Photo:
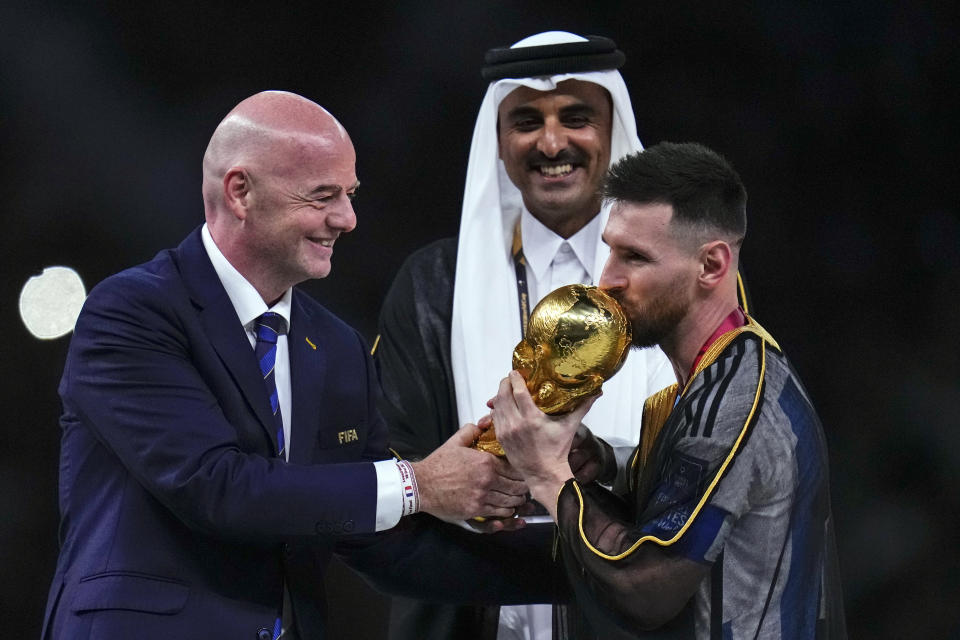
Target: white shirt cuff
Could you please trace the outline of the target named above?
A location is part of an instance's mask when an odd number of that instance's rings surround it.
[[[399,523],[403,510],[404,500],[402,490],[402,481],[400,472],[394,459],[373,462],[377,477],[377,497],[375,530],[379,532],[394,527]]]

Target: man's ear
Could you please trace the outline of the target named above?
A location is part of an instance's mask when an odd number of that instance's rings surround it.
[[[733,259],[733,253],[729,244],[722,240],[717,240],[702,245],[699,253],[701,270],[698,281],[701,286],[712,289],[724,280],[731,267]]]
[[[224,200],[227,207],[237,219],[242,220],[246,217],[251,186],[250,182],[250,178],[246,170],[241,167],[232,167],[225,174],[223,180]]]

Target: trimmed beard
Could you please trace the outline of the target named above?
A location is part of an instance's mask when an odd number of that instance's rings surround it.
[[[660,344],[668,335],[672,333],[687,314],[691,303],[690,297],[686,293],[683,284],[686,278],[681,274],[665,288],[665,292],[653,298],[634,313],[628,315],[630,319],[632,330],[632,345],[637,348],[645,348]]]

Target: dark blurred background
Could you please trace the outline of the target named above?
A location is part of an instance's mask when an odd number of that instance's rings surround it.
[[[77,268],[87,287],[178,242],[202,220],[199,165],[208,137],[224,114],[243,97],[270,87],[298,92],[324,105],[341,120],[354,139],[362,188],[358,230],[338,242],[332,276],[306,288],[373,340],[379,305],[398,265],[409,252],[435,238],[456,233],[470,136],[485,85],[478,74],[485,50],[549,28],[611,36],[628,55],[624,69],[643,142],[699,141],[725,154],[742,175],[750,194],[750,230],[743,254],[756,315],[787,349],[817,404],[831,448],[833,495],[850,632],[854,638],[955,637],[960,633],[960,481],[958,297],[960,293],[960,222],[956,157],[958,100],[957,15],[954,3],[636,2],[353,2],[302,3],[3,3],[0,7],[0,192],[3,323],[12,339],[3,341],[5,427],[0,430],[0,619],[20,637],[37,637],[57,551],[58,382],[68,338],[42,342],[31,338],[17,317],[17,296],[26,279],[53,264]],[[342,637],[379,637],[384,600],[368,598],[339,570],[329,578]]]

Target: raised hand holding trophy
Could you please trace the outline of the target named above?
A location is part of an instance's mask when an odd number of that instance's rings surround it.
[[[512,366],[525,378],[527,388],[537,406],[547,414],[558,415],[570,412],[583,400],[599,391],[603,382],[615,374],[625,361],[631,342],[631,325],[616,300],[594,286],[574,284],[558,288],[542,299],[532,311],[525,337],[514,348]],[[504,457],[504,450],[496,438],[495,429],[492,425],[474,443],[474,448]]]

